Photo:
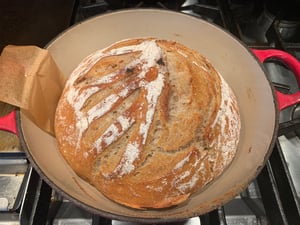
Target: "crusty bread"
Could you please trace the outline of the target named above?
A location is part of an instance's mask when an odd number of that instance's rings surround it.
[[[56,137],[59,149],[63,156],[74,171],[111,200],[133,208],[164,208],[182,203],[193,193],[201,189],[221,174],[234,158],[239,140],[240,126],[240,117],[236,99],[232,91],[224,80],[207,60],[197,52],[173,41],[150,38],[139,38],[120,41],[85,58],[69,77],[56,111],[55,124]]]

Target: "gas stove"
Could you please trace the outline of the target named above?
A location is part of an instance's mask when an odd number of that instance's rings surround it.
[[[60,2],[55,0],[43,5],[40,0],[32,0],[21,6],[15,1],[0,1],[0,50],[7,44],[31,44],[43,47],[60,32],[69,27],[93,16],[126,8],[159,8],[178,11],[203,19],[222,27],[239,39],[250,48],[261,49],[278,49],[286,51],[300,60],[300,15],[297,11],[300,7],[300,1],[295,0],[277,1],[264,0],[260,1],[228,0],[163,0],[159,1],[153,0],[81,0]],[[300,105],[295,105],[280,111],[280,127],[276,144],[269,159],[259,175],[241,194],[225,205],[204,215],[200,215],[191,219],[168,224],[184,225],[213,224],[231,225],[244,224],[258,225],[279,224],[298,224],[300,220],[300,166],[298,162],[300,158]],[[136,223],[112,220],[95,215],[78,207],[53,190],[43,180],[28,162],[16,136],[0,130],[0,224],[45,224],[64,225],[79,224],[128,225]],[[264,63],[267,74],[277,90],[287,94],[292,94],[299,90],[298,83],[294,75],[286,65],[275,59]],[[0,116],[5,115],[15,108],[0,102]],[[48,30],[40,36],[40,30]],[[26,27],[26,21],[32,22]]]

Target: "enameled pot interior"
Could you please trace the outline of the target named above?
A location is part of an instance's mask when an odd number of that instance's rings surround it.
[[[183,44],[198,51],[210,61],[230,85],[237,97],[241,116],[242,126],[240,141],[236,157],[228,169],[205,189],[195,194],[186,202],[176,207],[160,210],[136,210],[125,207],[108,200],[91,186],[76,176],[63,159],[57,148],[55,138],[42,131],[21,113],[21,121],[23,137],[27,147],[27,152],[31,161],[37,169],[54,188],[60,190],[64,195],[92,212],[113,218],[129,220],[133,219],[142,221],[163,219],[166,221],[190,217],[204,213],[230,200],[243,190],[256,175],[265,162],[270,152],[277,126],[277,112],[273,92],[261,66],[249,51],[233,37],[219,28],[202,20],[176,12],[148,9],[120,11],[99,16],[77,25],[68,30],[55,39],[48,48],[57,64],[67,77],[83,58],[95,51],[123,39],[141,37],[154,37],[178,41]]]

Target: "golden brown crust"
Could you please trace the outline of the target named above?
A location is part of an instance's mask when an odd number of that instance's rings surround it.
[[[124,205],[135,208],[164,208],[179,204],[220,175],[233,159],[238,144],[240,128],[240,118],[236,99],[228,85],[207,60],[197,52],[173,41],[145,38],[121,41],[90,55],[72,73],[67,83],[58,105],[55,122],[56,137],[60,151],[73,170],[81,177],[96,187],[99,191],[112,200]]]

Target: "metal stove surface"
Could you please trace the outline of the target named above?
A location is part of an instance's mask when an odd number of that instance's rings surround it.
[[[279,139],[280,143],[283,150],[284,156],[287,162],[289,171],[292,178],[293,182],[297,195],[300,201],[300,167],[299,163],[300,157],[300,141],[299,137],[294,134],[288,134],[290,135],[286,135],[279,137]]]

